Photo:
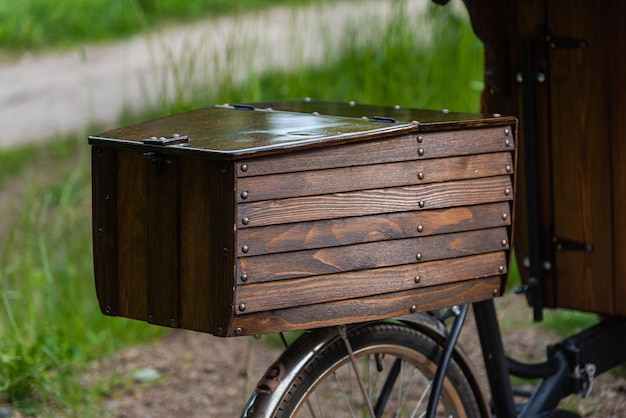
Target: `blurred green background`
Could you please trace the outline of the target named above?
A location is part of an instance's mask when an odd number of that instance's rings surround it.
[[[90,150],[83,132],[72,135],[51,138],[44,144],[0,149],[0,392],[0,405],[8,403],[26,413],[62,416],[90,416],[104,390],[100,387],[84,388],[80,381],[80,371],[90,361],[109,355],[123,347],[159,338],[166,330],[139,322],[102,316],[98,308],[93,283],[91,244]],[[218,82],[194,87],[195,94],[164,95],[157,105],[118,115],[120,125],[214,104],[311,97],[315,99],[357,102],[464,111],[478,111],[480,92],[482,88],[482,45],[473,34],[466,14],[460,5],[443,7],[428,4],[422,16],[405,15],[402,1],[394,2],[390,23],[383,26],[361,21],[362,27],[379,32],[364,46],[357,29],[340,44],[340,54],[329,57],[318,65],[252,75],[237,83],[229,70],[215,76]],[[47,0],[0,0],[0,49],[6,54],[79,47],[88,42],[106,42],[151,30],[232,13],[262,9],[282,3],[297,7],[312,1],[295,2],[260,0],[233,1],[119,0],[69,0],[62,2]],[[100,127],[94,125],[90,133],[96,133]],[[582,316],[582,325],[590,320]]]

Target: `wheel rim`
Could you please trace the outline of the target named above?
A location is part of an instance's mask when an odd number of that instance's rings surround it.
[[[423,417],[426,412],[430,387],[437,365],[425,355],[409,348],[395,345],[379,344],[355,350],[355,355],[359,369],[360,376],[373,405],[377,404],[390,371],[398,358],[400,371],[391,388],[382,417]],[[344,357],[336,362],[315,380],[294,410],[293,417],[367,417],[364,400],[348,357]],[[436,416],[450,418],[467,418],[461,399],[452,382],[447,378],[443,382],[442,393]]]

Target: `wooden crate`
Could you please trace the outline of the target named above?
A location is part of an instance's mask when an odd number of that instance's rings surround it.
[[[312,102],[272,103],[273,110],[239,106],[213,107],[148,122],[90,137],[93,155],[93,217],[95,280],[100,307],[104,313],[225,336],[246,335],[310,328],[391,317],[494,297],[503,291],[510,255],[516,120],[511,118]],[[369,118],[348,117],[360,114]]]

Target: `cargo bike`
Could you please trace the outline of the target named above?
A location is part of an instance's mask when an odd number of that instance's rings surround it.
[[[623,114],[626,88],[622,71],[608,71],[626,58],[624,51],[626,6],[614,1],[533,2],[467,1],[475,31],[485,44],[486,76],[481,115],[307,100],[218,106],[154,120],[92,136],[94,264],[98,300],[103,313],[228,337],[306,330],[267,371],[244,408],[243,416],[327,416],[564,417],[576,415],[557,409],[563,396],[589,391],[595,376],[625,361],[626,352],[623,262],[619,251],[626,241],[623,163]],[[503,294],[514,243],[521,267],[523,286],[538,321],[545,307],[567,308],[601,314],[601,322],[548,348],[548,359],[541,364],[525,364],[506,357],[492,298]],[[456,343],[470,304],[473,308],[491,396],[487,397],[470,363]],[[542,380],[521,404],[509,376]]]

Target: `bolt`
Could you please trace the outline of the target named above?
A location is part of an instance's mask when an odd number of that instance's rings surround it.
[[[235,334],[238,335],[242,335],[243,333],[243,329],[239,327],[237,329],[236,327]]]
[[[243,172],[247,172],[249,167],[248,166],[247,164],[242,164],[241,167],[241,171]]]

